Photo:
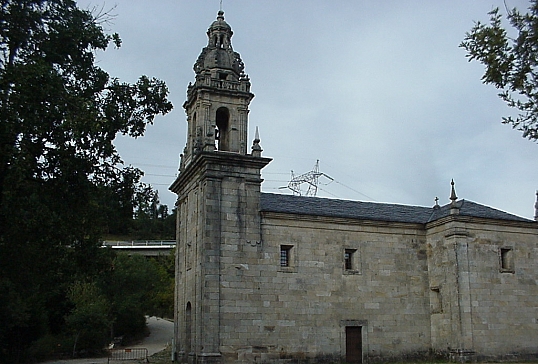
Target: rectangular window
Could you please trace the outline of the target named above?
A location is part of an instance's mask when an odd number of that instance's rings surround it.
[[[344,256],[344,262],[345,270],[352,270],[354,269],[353,260],[353,256],[355,252],[355,250],[349,249],[345,249]]]
[[[291,257],[291,252],[292,246],[286,245],[281,245],[280,254],[280,266],[283,267],[290,267]]]
[[[510,247],[502,247],[499,251],[499,253],[500,271],[506,273],[514,273],[514,264],[513,249]]]
[[[343,261],[343,265],[344,271],[343,269],[343,274],[360,274],[360,266],[359,255],[357,249],[346,248],[347,249],[344,249]]]
[[[431,313],[434,314],[442,313],[443,311],[441,294],[440,287],[431,287],[430,290],[430,299]]]

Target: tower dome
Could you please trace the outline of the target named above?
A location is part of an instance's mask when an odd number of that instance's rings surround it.
[[[218,12],[217,18],[210,26],[207,31],[208,41],[208,45],[203,49],[194,66],[194,70],[197,75],[216,69],[232,71],[234,79],[244,76],[244,65],[239,53],[233,51],[231,40],[233,32],[229,24],[224,19],[224,13],[222,10]]]

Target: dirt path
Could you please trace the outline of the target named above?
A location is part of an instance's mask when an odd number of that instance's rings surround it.
[[[148,328],[151,334],[139,343],[129,347],[134,348],[147,348],[150,356],[165,349],[169,344],[170,346],[173,336],[173,322],[164,319],[153,317],[149,317],[147,320]],[[45,362],[44,364],[107,364],[107,358],[91,358],[89,359],[81,359],[59,360]]]

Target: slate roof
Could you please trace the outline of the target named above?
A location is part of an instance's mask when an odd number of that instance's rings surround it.
[[[450,215],[450,204],[438,208],[392,204],[332,199],[314,197],[300,196],[266,193],[262,193],[260,202],[261,211],[305,215],[346,218],[365,220],[425,224]],[[473,217],[522,222],[533,222],[533,221],[467,200],[460,200],[456,202],[460,210],[459,215]]]

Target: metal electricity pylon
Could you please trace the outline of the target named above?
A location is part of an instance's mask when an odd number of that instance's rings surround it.
[[[290,189],[294,195],[305,196],[316,196],[318,190],[319,180],[320,177],[325,177],[332,181],[334,179],[324,173],[319,171],[319,160],[317,160],[313,170],[303,174],[295,176],[293,171],[291,171],[291,179],[288,184],[286,188]],[[305,193],[300,187],[306,183],[307,187]]]

